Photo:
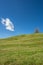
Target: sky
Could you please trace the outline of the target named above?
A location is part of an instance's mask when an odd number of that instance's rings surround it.
[[[14,36],[22,34],[30,34],[34,33],[35,28],[39,28],[39,31],[43,33],[43,0],[0,0],[0,38],[11,37],[9,36]]]

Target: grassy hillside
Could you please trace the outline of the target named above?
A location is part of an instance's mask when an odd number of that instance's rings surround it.
[[[43,65],[43,34],[33,34],[29,35],[22,35],[9,38],[4,39],[0,39],[0,65]]]

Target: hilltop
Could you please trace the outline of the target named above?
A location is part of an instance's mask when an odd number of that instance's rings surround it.
[[[43,34],[37,33],[39,34],[29,34],[16,36],[11,37],[4,39],[0,39],[0,65],[43,65]]]

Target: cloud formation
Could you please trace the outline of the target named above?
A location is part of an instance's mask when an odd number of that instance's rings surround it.
[[[7,30],[12,31],[14,31],[14,26],[12,22],[9,18],[4,19],[3,17],[1,20],[1,23],[5,26]]]

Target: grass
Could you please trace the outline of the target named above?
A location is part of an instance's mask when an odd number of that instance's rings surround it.
[[[0,39],[0,65],[43,65],[43,34],[32,34],[28,35],[29,34],[25,35],[16,36],[4,39]]]

